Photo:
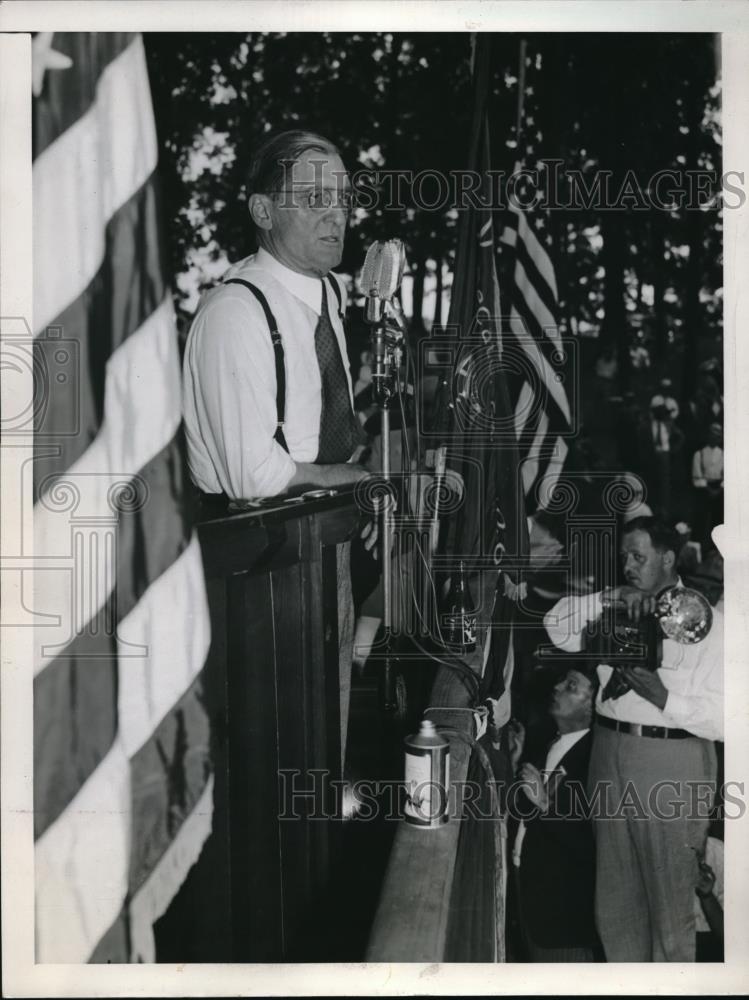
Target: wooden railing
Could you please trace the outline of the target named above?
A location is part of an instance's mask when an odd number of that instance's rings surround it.
[[[492,962],[504,960],[503,824],[496,816],[496,800],[488,782],[486,740],[472,750],[475,717],[468,709],[469,696],[463,681],[446,666],[439,670],[425,717],[431,718],[450,741],[450,820],[440,828],[428,829],[412,826],[402,819],[397,830],[366,955],[369,962]],[[475,783],[478,794],[470,796],[471,807],[463,810],[467,782]]]

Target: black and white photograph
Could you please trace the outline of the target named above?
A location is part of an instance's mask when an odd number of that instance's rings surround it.
[[[746,621],[746,362],[740,334],[747,316],[747,6],[695,3],[283,3],[0,4],[0,237],[3,516],[2,571],[3,993],[8,996],[540,994],[741,993],[746,983]]]

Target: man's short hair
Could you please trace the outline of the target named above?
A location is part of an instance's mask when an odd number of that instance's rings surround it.
[[[592,698],[592,702],[595,703],[599,686],[599,680],[596,665],[587,661],[580,660],[573,664],[569,664],[568,671],[573,669],[585,676],[591,686]]]
[[[296,129],[274,133],[265,138],[253,153],[248,172],[248,197],[253,194],[268,194],[282,189],[285,182],[290,162],[296,162],[305,152],[312,150],[331,155],[340,156],[339,150],[331,141],[316,133],[306,130]]]
[[[682,546],[678,533],[664,522],[652,516],[641,516],[627,522],[623,530],[623,536],[628,535],[636,531],[643,531],[648,535],[654,548],[661,552],[672,551],[677,557]]]

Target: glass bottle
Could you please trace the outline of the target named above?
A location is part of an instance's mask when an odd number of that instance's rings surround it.
[[[476,637],[477,617],[475,604],[467,580],[463,561],[461,561],[458,572],[452,575],[450,587],[444,602],[441,627],[443,641],[452,651],[464,653],[470,652],[476,649]]]

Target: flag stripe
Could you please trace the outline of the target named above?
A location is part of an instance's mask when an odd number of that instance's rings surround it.
[[[133,33],[103,32],[98,35],[96,47],[91,45],[90,38],[83,34],[63,32],[53,34],[51,45],[53,50],[69,56],[73,61],[72,71],[56,73],[54,88],[46,87],[42,99],[36,102],[33,127],[34,158],[39,156],[79,119],[83,117],[96,99],[96,81],[107,69],[133,42],[136,37]]]
[[[549,428],[538,449],[538,463],[535,475],[530,482],[527,494],[532,494],[535,501],[545,507],[551,499],[554,487],[562,470],[563,462],[568,452],[566,444],[562,438]]]
[[[34,728],[34,835],[37,840],[59,816],[111,750],[117,731],[117,688],[116,645],[113,637],[103,634],[103,627],[95,642],[89,642],[86,658],[76,656],[75,641],[68,654],[56,660],[34,680],[33,698]]]
[[[555,345],[559,345],[561,340],[558,329],[555,311],[551,311],[543,298],[538,294],[537,287],[531,282],[521,261],[519,256],[515,268],[515,285],[525,301],[528,308],[535,317],[541,332],[552,341]]]
[[[512,313],[506,332],[513,332],[536,371],[522,373],[528,382],[524,385],[514,381],[515,423],[523,465],[523,481],[529,511],[537,506],[536,485],[552,470],[559,471],[559,443],[571,429],[571,416],[566,383],[568,364],[559,326],[558,290],[553,264],[547,248],[552,242],[549,227],[549,211],[534,205],[534,184],[522,180],[519,192],[527,202],[526,208],[514,202],[506,213],[500,240],[507,262],[503,272],[508,285]],[[539,126],[541,116],[534,104],[535,88],[531,81],[542,65],[543,57],[540,52],[526,58],[524,42],[520,49],[525,71],[520,87],[519,101],[522,115],[519,128],[516,176],[521,176],[528,161],[541,173],[545,168],[543,161],[539,163],[538,143],[544,138]],[[530,143],[526,142],[524,131],[531,114],[534,118]],[[541,409],[539,414],[527,401],[532,393]]]
[[[542,345],[528,334],[527,327],[521,323],[513,322],[512,312],[516,314],[525,308],[522,302],[514,303],[511,314],[511,323],[516,340],[523,350],[539,375],[539,384],[536,390],[540,393],[548,393],[559,408],[568,424],[570,420],[570,413],[568,401],[562,385],[557,379],[557,373],[543,354]]]
[[[549,422],[546,414],[542,412],[532,443],[526,453],[522,463],[522,471],[526,496],[528,495],[531,487],[535,480],[539,472],[539,459],[542,445],[548,429]]]
[[[155,962],[157,958],[152,924],[166,911],[165,901],[173,899],[181,883],[180,873],[188,870],[198,859],[201,847],[211,832],[212,814],[213,778],[209,777],[200,797],[174,837],[167,845],[165,851],[143,884],[133,895],[130,905],[132,924],[131,960],[137,962]]]
[[[527,455],[537,437],[538,429],[545,414],[544,406],[545,400],[539,399],[537,393],[533,393],[535,399],[536,405],[530,417],[526,422],[522,432],[518,439],[518,446],[521,457]]]
[[[207,729],[200,705],[202,678],[198,678],[144,750],[131,763],[134,788],[142,787],[150,790],[149,794],[134,798],[133,817],[151,828],[151,835],[134,844],[130,862],[131,879],[127,904],[93,950],[90,962],[95,963],[121,961],[124,952],[132,962],[154,962],[157,958],[152,925],[164,912],[179,888],[184,873],[197,861],[201,848],[211,831],[212,817],[213,776],[200,767],[196,753],[192,754],[188,769],[192,774],[189,791],[183,798],[180,811],[171,806],[167,819],[163,814],[163,803],[171,800],[163,783],[153,781],[154,750],[170,736],[169,730],[177,728],[176,719],[187,718],[191,736],[207,741]],[[145,780],[141,783],[137,780],[141,773]]]
[[[119,913],[127,894],[131,811],[130,766],[121,744],[116,740],[106,757],[57,820],[35,844],[36,920],[36,962],[84,963]]]
[[[112,516],[112,526],[116,532],[115,547],[117,555],[117,567],[100,587],[89,587],[101,599],[96,605],[94,614],[81,622],[81,631],[68,649],[71,637],[64,627],[49,626],[45,629],[44,644],[48,649],[46,658],[38,660],[38,670],[50,665],[51,648],[56,638],[61,650],[81,657],[96,653],[95,636],[107,621],[117,622],[130,612],[150,584],[178,558],[189,541],[191,504],[179,491],[190,488],[181,468],[184,451],[184,437],[181,428],[170,443],[133,477],[147,502],[129,509],[123,504],[119,509],[107,508]],[[40,579],[54,573],[64,582],[45,586],[44,595],[64,595],[54,604],[43,603],[42,607],[64,612],[68,608],[65,625],[71,623],[70,600],[64,601],[65,588],[72,589],[72,565],[40,572]],[[96,624],[89,629],[83,627],[96,619]]]
[[[202,667],[207,655],[209,642],[208,617],[199,544],[196,536],[180,558],[166,571],[162,573],[148,591],[147,599],[138,602],[128,616],[122,620],[118,629],[118,645],[143,646],[148,650],[147,656],[130,658],[121,670],[118,699],[120,735],[128,755],[132,757],[142,746],[171,707],[190,686]],[[157,669],[157,664],[170,663],[170,670]]]
[[[516,266],[520,268],[520,274],[522,278],[518,283],[533,287],[538,297],[542,300],[547,311],[552,317],[552,324],[556,327],[558,323],[558,305],[555,293],[541,273],[534,258],[530,254],[524,240],[517,240],[517,232],[506,228],[503,235],[502,242],[515,249]],[[513,239],[507,240],[504,234],[512,233]]]
[[[138,37],[109,65],[97,84],[96,100],[89,110],[34,161],[33,178],[34,219],[34,331],[44,329],[86,290],[96,275],[106,254],[105,227],[115,212],[139,190],[157,167],[157,144],[142,40]]]
[[[76,531],[76,519],[97,519],[103,533],[107,522],[113,525],[128,507],[126,502],[113,507],[113,492],[118,484],[133,493],[131,506],[149,508],[159,517],[160,490],[173,495],[183,482],[178,469],[179,462],[180,386],[177,365],[177,349],[171,323],[171,301],[167,301],[113,357],[107,371],[107,389],[104,424],[96,440],[71,469],[55,478],[53,487],[46,489],[35,509],[35,551],[38,557],[71,559],[71,533]],[[72,605],[69,578],[63,564],[60,571],[39,573],[36,582],[37,605],[49,614],[60,614]],[[115,583],[111,574],[103,570],[90,580],[87,609],[81,609],[75,620],[82,626],[87,618],[93,618],[105,603]],[[71,616],[69,611],[58,627],[45,628],[44,641],[48,645],[65,643]],[[34,669],[43,669],[46,659],[38,658]],[[119,599],[124,602],[131,588],[126,586]],[[152,540],[159,552],[158,534]]]
[[[557,362],[562,355],[558,342],[548,335],[538,316],[534,311],[531,303],[521,287],[513,285],[511,297],[511,319],[513,319],[513,330],[517,336],[523,335],[531,342],[534,349],[545,358],[554,373],[564,375],[564,367]]]
[[[206,767],[209,749],[209,729],[207,716],[202,703],[202,676],[198,676],[130,761],[133,791],[132,805],[134,825],[140,836],[131,843],[129,871],[129,889],[131,897],[142,888],[157,867],[180,828],[202,794],[211,775]]]
[[[560,385],[565,379],[565,368],[562,362],[565,358],[563,350],[550,338],[546,334],[529,305],[521,290],[513,286],[511,301],[510,318],[513,331],[517,337],[524,337],[529,347],[529,356],[536,354],[539,358],[539,366],[543,359],[553,374],[560,377],[553,380]]]
[[[119,210],[108,223],[105,236],[105,256],[95,276],[83,293],[55,317],[47,334],[36,339],[34,346],[38,365],[44,365],[50,390],[45,405],[38,408],[35,415],[35,440],[39,456],[35,464],[35,480],[37,484],[49,475],[70,468],[91,444],[100,429],[104,414],[106,368],[113,354],[134,334],[141,329],[157,308],[164,303],[167,292],[162,276],[160,242],[158,236],[158,192],[154,174]],[[170,315],[163,320],[162,336],[175,339]],[[90,322],[97,330],[95,339],[83,336]],[[144,364],[141,359],[123,358],[123,363]],[[45,457],[50,443],[55,445],[55,454]],[[64,358],[58,353],[62,347],[65,351]]]
[[[77,637],[53,661],[43,660],[34,683],[35,782],[34,787],[36,836],[40,835],[57,817],[110,749],[117,721],[105,712],[117,690],[117,656],[124,660],[123,672],[130,670],[129,651],[135,664],[142,655],[142,640],[129,650],[106,632],[130,614],[147,591],[174,563],[184,572],[195,603],[193,614],[200,616],[205,606],[198,593],[200,564],[193,542],[191,558],[183,567],[181,557],[191,537],[186,505],[182,498],[183,445],[181,432],[139,475],[148,488],[150,500],[139,510],[122,512],[116,525],[117,551],[116,588],[90,628]],[[86,713],[92,699],[102,698],[101,719],[92,720]],[[71,614],[64,614],[61,635],[69,634]],[[65,586],[70,578],[56,571]]]
[[[90,964],[118,964],[124,961],[123,957],[130,954],[130,943],[131,933],[129,917],[129,910],[126,906],[120,912],[115,920],[108,930],[99,941],[89,959]]]
[[[506,220],[507,225],[514,228],[517,234],[517,246],[525,246],[528,256],[533,259],[541,279],[547,284],[555,303],[558,301],[558,292],[555,274],[551,260],[547,252],[538,240],[528,221],[527,213],[511,208]]]
[[[536,399],[531,387],[527,381],[522,381],[514,407],[514,423],[516,436],[519,440],[527,421],[534,412]]]

